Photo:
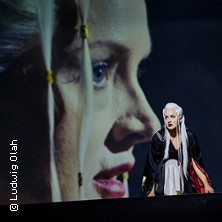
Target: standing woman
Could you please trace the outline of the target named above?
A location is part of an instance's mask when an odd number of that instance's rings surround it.
[[[143,190],[143,195],[147,196],[166,195],[175,195],[189,193],[213,193],[214,191],[212,187],[208,176],[205,170],[200,148],[198,142],[197,138],[193,132],[186,127],[185,122],[185,117],[183,113],[183,109],[175,103],[167,103],[163,110],[164,125],[161,130],[157,131],[153,136],[151,143],[151,148],[148,154],[145,166],[142,188]]]

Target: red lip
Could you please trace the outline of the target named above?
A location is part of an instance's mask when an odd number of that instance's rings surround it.
[[[102,171],[97,174],[94,178],[94,184],[97,190],[103,198],[122,198],[124,195],[126,191],[123,183],[115,178],[117,177],[117,176],[129,171],[133,168],[134,164],[130,163],[125,163],[107,170]]]

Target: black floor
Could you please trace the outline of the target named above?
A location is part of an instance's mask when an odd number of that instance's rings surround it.
[[[32,204],[18,205],[18,211],[10,211],[9,206],[0,206],[0,213],[1,215],[5,213],[10,216],[21,217],[25,217],[29,219],[29,221],[36,220],[45,220],[48,216],[52,219],[61,216],[63,220],[78,221],[130,221],[137,221],[139,222],[144,221],[148,222],[163,221],[168,221],[172,222],[175,221],[179,222],[183,221],[196,222],[196,221],[207,222],[222,221],[222,194],[218,194],[213,194],[172,196],[147,198],[136,198],[92,200],[56,203]]]

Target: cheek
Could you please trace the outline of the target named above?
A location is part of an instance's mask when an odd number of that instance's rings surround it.
[[[61,120],[58,124],[58,125],[56,129],[57,134],[60,138],[64,137],[63,142],[70,141],[74,142],[74,141],[77,136],[77,128],[79,117],[78,119],[79,114],[78,113],[79,99],[78,94],[79,90],[77,86],[78,85],[70,84],[61,84],[57,86],[60,93],[60,100],[62,100],[62,107]],[[57,107],[59,111],[61,107]]]
[[[123,106],[123,104],[120,105],[120,97],[123,98],[122,93],[122,92],[117,89],[113,86],[109,86],[107,89],[102,92],[96,92],[94,95],[94,108],[92,118],[92,128],[90,136],[89,147],[87,156],[93,156],[92,153],[99,152],[101,153],[104,149],[99,148],[104,147],[104,143],[107,136],[116,121],[120,116],[121,110]]]
[[[105,134],[109,134],[108,133],[112,127],[115,122],[121,115],[125,106],[126,96],[124,92],[123,91],[123,87],[119,88],[116,87],[116,85],[110,85],[107,89],[100,93],[99,94],[95,93],[94,100],[94,109],[93,120],[93,124],[96,128],[97,126],[100,131],[97,133],[101,133],[105,131]]]
[[[67,177],[72,176],[73,172],[79,168],[77,167],[78,161],[77,143],[78,127],[78,116],[77,107],[78,101],[77,94],[74,89],[74,88],[67,85],[63,86],[59,86],[61,98],[63,102],[63,113],[61,113],[61,120],[58,124],[55,130],[55,137],[56,155],[57,161],[59,168],[63,170],[62,174]]]
[[[77,126],[76,116],[70,112],[66,112],[65,110],[65,113],[63,115],[62,120],[58,126],[57,127],[55,131],[56,152],[58,153],[58,156],[61,162],[65,159],[65,161],[69,161],[69,157],[70,158],[72,162],[75,156],[76,156],[77,142],[77,138],[78,130],[76,126]]]

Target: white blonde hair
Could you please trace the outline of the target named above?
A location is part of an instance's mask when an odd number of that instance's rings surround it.
[[[14,69],[13,62],[19,57],[33,48],[38,47],[40,42],[45,68],[45,79],[47,79],[47,74],[51,74],[51,81],[48,80],[48,99],[47,103],[49,134],[50,175],[51,197],[53,202],[61,201],[61,194],[56,163],[55,146],[54,142],[55,118],[55,96],[53,79],[55,74],[52,69],[56,65],[52,63],[52,56],[53,38],[56,33],[56,11],[60,6],[56,0],[49,0],[45,1],[41,0],[26,1],[28,0],[8,1],[0,1],[1,22],[0,23],[1,28],[0,47],[0,77],[2,73],[6,73]],[[93,88],[91,56],[90,55],[88,43],[88,37],[83,39],[81,33],[78,38],[82,38],[82,53],[80,81],[81,88],[79,93],[80,101],[78,108],[80,118],[79,119],[78,152],[79,162],[79,174],[75,176],[79,181],[79,187],[83,187],[81,181],[85,154],[88,142],[91,124],[91,118],[93,106]],[[72,27],[81,29],[82,25],[87,25],[88,10],[90,1],[88,0],[72,0],[78,9],[72,13],[78,14],[81,23],[79,27]],[[79,194],[79,199],[82,199],[81,188]],[[5,12],[5,8],[10,9],[10,13]],[[30,65],[28,60],[26,66]],[[26,65],[21,63],[22,66]],[[70,3],[72,1],[66,1]]]
[[[182,162],[183,169],[183,173],[186,178],[187,176],[188,158],[188,143],[189,143],[186,129],[185,122],[185,117],[183,113],[183,109],[175,103],[171,102],[166,104],[162,112],[164,118],[165,111],[169,109],[174,109],[179,119],[178,126],[176,127],[177,133],[177,134],[181,136],[181,142],[182,146],[180,145],[178,152],[178,158],[180,162]],[[167,159],[169,156],[169,151],[170,137],[166,124],[164,124],[165,132],[165,136],[166,142],[164,154],[164,159]]]
[[[79,143],[78,152],[79,150],[79,173],[78,177],[80,190],[79,193],[79,200],[83,199],[82,186],[84,182],[84,178],[82,174],[83,170],[84,160],[85,155],[88,145],[89,136],[91,127],[92,112],[93,108],[93,83],[92,64],[89,47],[88,40],[89,36],[87,22],[88,16],[88,12],[90,1],[88,0],[78,0],[79,4],[81,16],[81,31],[85,32],[87,33],[80,33],[82,40],[82,56],[80,81],[82,85],[82,91],[80,95],[81,97],[79,107],[80,120]]]
[[[83,184],[83,174],[82,176],[84,161],[85,154],[88,144],[88,140],[90,131],[91,123],[91,118],[93,106],[93,89],[92,68],[91,59],[88,42],[88,36],[85,36],[89,33],[82,33],[82,27],[84,26],[87,27],[87,21],[89,4],[89,0],[73,0],[79,7],[81,23],[80,30],[79,28],[80,33],[79,37],[83,38],[82,39],[82,50],[81,71],[80,80],[81,88],[81,92],[79,92],[80,100],[79,98],[80,103],[78,107],[80,119],[79,120],[78,150],[79,160],[79,172],[77,176],[79,187],[79,199],[82,199],[83,196],[81,188]],[[43,48],[43,53],[47,71],[51,69],[51,51],[52,43],[54,12],[55,8],[54,4],[54,0],[48,0],[45,2],[40,0],[36,0],[37,11],[37,15],[39,19],[41,39]],[[58,178],[56,166],[55,156],[54,133],[54,97],[52,89],[52,84],[49,84],[48,91],[48,106],[50,145],[50,166],[51,178],[52,200],[55,201],[61,201],[61,195]],[[89,31],[87,29],[83,31]]]

